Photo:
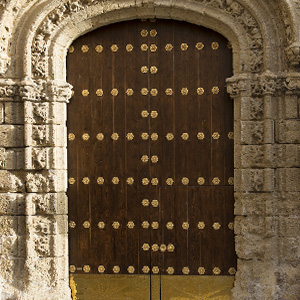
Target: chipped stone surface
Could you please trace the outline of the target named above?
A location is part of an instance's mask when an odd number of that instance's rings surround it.
[[[204,26],[220,32],[233,44],[233,77],[227,79],[227,90],[234,100],[235,228],[238,266],[231,298],[240,300],[259,299],[265,300],[276,299],[298,300],[300,292],[300,255],[299,251],[300,185],[300,37],[300,5],[298,0],[280,0],[276,1],[258,0],[173,0],[128,0],[105,1],[101,0],[41,1],[0,0],[0,230],[0,299],[44,300],[47,294],[47,300],[67,300],[71,298],[68,275],[67,198],[65,193],[67,187],[66,118],[67,104],[71,97],[71,87],[66,81],[66,59],[67,49],[75,38],[98,27],[127,19],[162,18],[182,20]]]

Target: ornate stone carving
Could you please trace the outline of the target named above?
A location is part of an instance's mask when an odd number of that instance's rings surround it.
[[[290,65],[293,66],[298,66],[300,63],[300,44],[296,43],[297,44],[293,44],[286,48],[286,54]]]
[[[266,72],[260,76],[256,76],[252,82],[251,84],[252,94],[254,96],[265,95],[269,94],[271,95],[275,93],[277,88],[277,76],[276,76],[269,71]]]
[[[230,95],[233,98],[240,95],[241,93],[246,91],[249,90],[250,83],[250,79],[244,76],[235,76],[228,79],[227,80],[227,91]]]
[[[16,96],[18,91],[18,87],[14,84],[2,84],[0,81],[0,98],[12,98]]]

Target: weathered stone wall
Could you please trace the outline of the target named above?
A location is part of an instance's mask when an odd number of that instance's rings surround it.
[[[79,36],[91,30],[110,23],[137,18],[168,18],[183,20],[208,27],[221,33],[232,43],[234,56],[234,76],[228,79],[228,91],[234,100],[235,176],[235,228],[238,265],[232,299],[300,299],[300,115],[300,2],[296,0],[77,0],[0,0],[0,226],[0,299],[44,300],[71,299],[68,272],[68,243],[67,204],[66,107],[71,95],[71,88],[66,81],[65,59],[69,45]]]

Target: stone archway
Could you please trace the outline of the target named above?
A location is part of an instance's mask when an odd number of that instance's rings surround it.
[[[71,95],[71,87],[66,83],[65,59],[68,47],[75,38],[95,28],[118,21],[149,17],[167,18],[183,20],[210,28],[219,32],[232,42],[234,57],[234,76],[228,80],[228,91],[234,99],[235,107],[235,190],[236,206],[235,215],[236,250],[239,257],[233,299],[244,299],[254,297],[261,299],[272,299],[297,296],[299,288],[289,274],[298,273],[297,234],[299,227],[299,208],[296,201],[300,191],[298,187],[300,178],[298,154],[299,132],[298,95],[300,88],[299,63],[300,55],[296,16],[299,5],[290,0],[273,5],[266,1],[225,1],[221,0],[199,1],[124,1],[72,0],[64,2],[48,1],[32,1],[25,7],[13,0],[2,4],[5,8],[1,20],[7,20],[13,16],[16,20],[15,26],[8,22],[1,42],[2,56],[0,88],[1,108],[5,113],[5,123],[1,127],[1,175],[2,255],[1,280],[5,286],[3,293],[4,299],[43,299],[43,293],[48,293],[48,299],[70,299],[68,275],[66,188],[66,104]],[[279,4],[283,15],[277,14]],[[284,52],[281,39],[284,35]]]

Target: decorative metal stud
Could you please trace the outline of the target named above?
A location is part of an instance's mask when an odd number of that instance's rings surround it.
[[[132,185],[134,183],[134,179],[131,177],[129,177],[129,179],[128,177],[126,181],[128,185]]]
[[[174,273],[175,271],[173,267],[168,267],[167,270],[166,270],[169,275],[175,274]]]
[[[205,179],[203,177],[199,177],[197,180],[197,182],[199,185],[203,185],[205,183]]]
[[[113,44],[110,48],[112,52],[117,52],[119,48],[118,47],[116,44]]]
[[[75,134],[73,133],[69,133],[68,136],[68,140],[72,141],[75,140]]]
[[[149,136],[149,134],[147,133],[143,133],[142,132],[141,137],[143,140],[148,140]]]
[[[188,222],[184,222],[182,223],[182,227],[184,230],[188,230],[189,228],[189,223]]]
[[[114,221],[112,224],[112,226],[114,229],[118,229],[120,227],[120,223],[118,221]]]
[[[186,43],[182,43],[181,46],[181,50],[183,51],[187,51],[188,47],[188,44]]]
[[[184,267],[182,268],[182,272],[184,275],[188,275],[190,272],[189,268],[188,267]]]
[[[82,183],[86,185],[90,183],[90,179],[88,177],[84,177],[82,180]]]
[[[161,244],[160,246],[160,250],[161,252],[165,252],[167,250],[167,246],[165,244]]]
[[[126,50],[127,52],[131,52],[133,49],[134,48],[132,44],[127,44],[126,46]]]
[[[147,155],[143,155],[141,158],[141,161],[145,163],[149,161],[149,157]]]
[[[230,177],[228,180],[229,185],[234,185],[234,177]]]
[[[152,97],[153,96],[157,96],[158,94],[158,90],[156,89],[151,89],[150,93]]]
[[[73,185],[76,181],[75,179],[71,177],[72,178],[69,178],[68,182],[69,180],[69,184]]]
[[[90,136],[88,133],[84,133],[82,136],[82,139],[85,141],[89,140]]]
[[[166,139],[170,141],[174,139],[174,135],[171,133],[167,133],[166,138]]]
[[[87,229],[90,228],[90,222],[89,221],[86,221],[83,223],[83,227]]]
[[[74,265],[70,265],[69,267],[69,271],[72,273],[74,273],[76,270],[76,266]]]
[[[204,88],[200,87],[198,88],[197,89],[197,94],[199,95],[203,95],[204,93]]]
[[[73,97],[75,93],[75,91],[73,89],[71,95]]]
[[[142,226],[144,229],[148,229],[150,225],[148,221],[144,221],[142,222]]]
[[[229,140],[230,139],[234,139],[234,133],[233,132],[229,132],[228,135]]]
[[[198,268],[198,272],[200,275],[204,275],[206,270],[205,269],[204,267],[200,267]]]
[[[83,53],[85,53],[89,51],[89,47],[86,45],[82,45],[81,49]]]
[[[151,157],[151,162],[153,163],[157,163],[158,161],[158,156],[155,155]]]
[[[129,229],[133,229],[135,225],[133,221],[129,221],[127,224],[127,226]]]
[[[82,90],[82,96],[86,97],[87,96],[89,95],[89,91],[87,89],[83,89],[85,90]]]
[[[97,140],[102,141],[104,138],[104,134],[102,133],[98,133],[96,136]]]
[[[158,185],[158,178],[152,178],[151,180],[151,184],[154,185]]]
[[[182,180],[182,184],[184,185],[188,185],[189,183],[189,179],[187,177],[183,177]]]
[[[98,97],[102,97],[104,93],[103,90],[104,89],[98,89],[96,90],[96,94]]]
[[[149,206],[150,202],[148,199],[143,199],[142,201],[142,205],[146,207],[147,206]]]
[[[141,72],[144,74],[146,74],[148,71],[148,67],[146,66],[142,66],[141,68]]]
[[[230,222],[228,225],[228,228],[231,230],[235,229],[234,228],[234,222]]]
[[[113,90],[112,88],[111,95],[113,96],[117,96],[119,92],[118,93],[118,89],[114,88]]]
[[[68,51],[69,53],[73,53],[75,49],[73,45],[69,47]]]
[[[173,222],[169,222],[166,224],[166,228],[169,230],[171,230],[175,227],[174,226]]]
[[[219,275],[221,273],[221,269],[218,267],[214,267],[213,272],[214,275]]]
[[[145,29],[142,29],[141,32],[141,36],[143,37],[147,37],[148,33],[149,32]]]
[[[170,186],[174,184],[174,180],[171,178],[167,178],[166,183],[166,184]]]
[[[145,110],[144,109],[141,113],[141,116],[145,118],[149,116],[149,112]]]
[[[159,223],[157,222],[152,222],[151,225],[152,229],[156,229],[155,230],[159,228]]]
[[[158,47],[154,44],[151,44],[150,47],[150,51],[152,52],[156,52],[157,48]]]
[[[153,30],[150,30],[150,35],[151,37],[155,37],[157,35],[157,31],[155,29],[151,29]]]
[[[216,140],[220,138],[220,134],[218,132],[214,132],[212,135],[212,138]]]
[[[98,225],[97,225],[99,229],[104,229],[105,227],[105,223],[102,221],[98,222]]]
[[[148,274],[150,270],[151,269],[147,266],[143,266],[142,271],[144,272],[142,273]]]
[[[142,88],[141,90],[141,94],[145,96],[146,94],[147,96],[149,92],[147,88]]]
[[[154,266],[152,269],[152,271],[154,274],[158,274],[159,272],[159,267],[158,266]]]
[[[142,52],[143,51],[147,51],[148,49],[148,45],[146,44],[142,44],[141,47]]]
[[[212,88],[212,93],[216,95],[217,93],[218,95],[220,91],[219,87],[216,86]]]
[[[205,134],[202,132],[198,132],[197,137],[199,140],[203,140],[205,138]]]
[[[85,265],[83,266],[83,270],[85,273],[89,273],[90,271],[90,266],[89,265]]]
[[[189,138],[189,134],[187,133],[183,133],[181,136],[182,139],[184,140],[188,140]]]
[[[198,229],[203,230],[205,227],[205,223],[203,222],[198,222]]]
[[[219,47],[219,43],[217,42],[213,42],[211,45],[211,46],[213,50],[217,50]]]
[[[214,177],[212,181],[212,182],[214,185],[218,185],[220,183],[220,179],[218,177]]]
[[[113,185],[114,184],[118,184],[119,182],[119,178],[117,177],[113,177],[112,180]]]
[[[169,43],[167,45],[166,43],[165,50],[169,52],[172,51],[173,47],[173,45]]]
[[[151,140],[156,141],[158,140],[158,134],[156,133],[152,133],[151,136]]]
[[[149,251],[150,247],[151,246],[147,243],[144,243],[142,247],[143,251]]]
[[[151,201],[152,206],[156,208],[159,206],[159,201],[154,199],[154,200]]]
[[[230,42],[227,43],[227,48],[230,49],[232,49],[232,43]]]
[[[158,244],[153,244],[151,248],[153,252],[157,252],[159,249],[159,248]]]
[[[101,53],[103,50],[103,46],[102,45],[98,45],[95,47],[95,51],[98,53]]]
[[[120,271],[120,267],[118,266],[114,266],[113,269],[114,274],[115,273],[119,273]]]
[[[168,252],[174,252],[175,250],[175,246],[172,244],[168,244],[167,249]]]
[[[143,186],[144,185],[148,185],[150,181],[149,180],[148,178],[143,178],[142,181]]]
[[[105,271],[105,267],[103,265],[99,265],[98,268],[98,272],[100,273],[104,273]]]
[[[128,273],[132,274],[133,272],[134,274],[135,268],[133,266],[129,266],[127,269]]]
[[[156,74],[158,70],[159,69],[155,66],[151,66],[150,71],[151,74]]]
[[[165,90],[165,94],[168,96],[174,95],[173,94],[173,89],[172,88],[168,88]]]
[[[151,111],[151,117],[153,118],[157,118],[158,116],[158,112],[156,111]]]
[[[235,275],[236,273],[236,271],[234,267],[230,267],[232,268],[229,268],[228,273],[231,275]]]
[[[127,97],[128,96],[132,96],[134,93],[133,89],[130,88],[126,90]]]
[[[113,133],[111,136],[112,140],[116,140],[114,141],[118,140],[119,136],[118,133]]]
[[[74,221],[70,221],[69,224],[70,229],[71,228],[75,228],[76,227],[76,223]]]
[[[202,50],[204,48],[204,44],[202,42],[198,42],[198,44],[197,42],[195,46],[197,50]]]
[[[129,140],[133,140],[134,136],[134,134],[132,133],[127,133],[127,134],[126,136],[127,140],[131,141]]]
[[[182,88],[181,90],[181,94],[184,95],[188,95],[188,91],[189,93],[188,88],[184,87],[186,88]]]
[[[214,224],[213,222],[212,228],[213,226],[214,230],[219,230],[221,227],[220,223],[216,222]]]

